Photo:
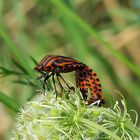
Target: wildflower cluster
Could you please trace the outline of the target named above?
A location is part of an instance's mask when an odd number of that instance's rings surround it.
[[[22,108],[20,113],[17,118],[17,122],[16,126],[14,130],[12,130],[12,134],[11,139],[14,140],[20,140],[24,139],[29,140],[62,140],[67,139],[71,140],[88,139],[88,140],[92,139],[98,140],[100,139],[129,140],[139,139],[140,133],[136,126],[136,122],[133,123],[131,117],[128,113],[126,107],[125,101],[123,99],[121,102],[124,108],[122,112],[117,101],[113,108],[109,108],[99,107],[93,105],[87,106],[81,99],[79,91],[76,91],[70,95],[69,99],[64,98],[57,98],[57,102],[55,99],[55,95],[53,93],[49,93],[42,95],[37,96],[34,100],[29,102]],[[137,116],[136,119],[137,122]]]

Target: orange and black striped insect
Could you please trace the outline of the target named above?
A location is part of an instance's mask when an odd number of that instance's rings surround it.
[[[72,58],[67,57],[63,56],[51,55],[46,55],[41,61],[34,69],[35,70],[43,74],[37,79],[44,78],[44,84],[46,84],[46,82],[52,75],[52,80],[54,85],[55,91],[57,91],[56,88],[54,76],[56,75],[58,82],[60,87],[63,88],[59,78],[60,78],[65,82],[67,86],[70,90],[74,88],[72,86],[71,88],[63,78],[60,73],[66,73],[70,72],[75,71],[76,75],[76,85],[80,90],[84,99],[85,100],[89,100],[88,101],[89,104],[93,103],[98,100],[100,100],[99,106],[104,103],[104,97],[102,93],[101,85],[99,79],[96,74],[95,72],[86,65],[83,63]],[[87,99],[89,91],[90,91],[91,95],[89,99]]]

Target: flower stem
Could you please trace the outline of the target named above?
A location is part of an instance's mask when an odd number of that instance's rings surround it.
[[[83,124],[84,123],[90,126],[92,126],[92,127],[105,133],[111,137],[115,139],[113,140],[120,140],[122,139],[118,136],[114,134],[110,131],[102,126],[94,122],[92,122],[86,119],[82,118],[81,120]],[[95,131],[95,130],[94,129],[94,131]]]

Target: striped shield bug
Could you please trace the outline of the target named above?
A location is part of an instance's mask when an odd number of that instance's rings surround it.
[[[67,57],[63,56],[55,55],[46,55],[37,66],[33,69],[43,74],[39,77],[36,79],[44,78],[44,84],[46,84],[46,82],[51,76],[52,78],[52,79],[56,93],[56,98],[57,96],[56,84],[55,81],[54,76],[56,75],[60,88],[63,89],[63,87],[60,81],[60,77],[61,78],[70,90],[75,88],[69,86],[60,73],[66,73],[70,72],[75,71],[76,75],[76,85],[80,90],[83,96],[84,101],[88,100],[88,104],[94,103],[95,101],[100,100],[99,106],[104,103],[104,97],[102,93],[100,81],[96,74],[93,70],[83,63],[79,61],[72,58]],[[89,91],[90,91],[91,95],[89,99],[87,99]]]

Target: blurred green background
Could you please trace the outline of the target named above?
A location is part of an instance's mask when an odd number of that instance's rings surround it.
[[[0,140],[7,139],[8,132],[14,123],[17,110],[18,110],[18,105],[22,105],[36,95],[41,88],[35,79],[37,76],[33,69],[35,65],[34,60],[38,61],[48,54],[68,56],[79,60],[91,67],[98,75],[100,79],[105,97],[107,107],[112,107],[115,100],[120,100],[119,92],[124,96],[127,102],[127,106],[129,110],[133,109],[140,113],[140,38],[140,0],[58,0],[4,0],[0,0],[0,69],[0,101],[3,103],[0,103]],[[70,73],[62,75],[68,81],[75,84],[74,73]]]

